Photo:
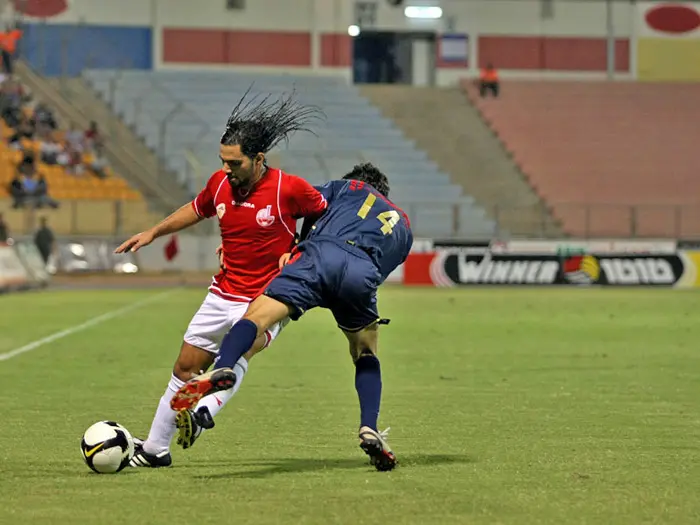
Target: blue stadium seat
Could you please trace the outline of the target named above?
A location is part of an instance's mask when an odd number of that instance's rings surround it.
[[[294,87],[300,102],[319,106],[328,118],[314,127],[316,135],[298,134],[276,149],[283,168],[306,178],[314,184],[342,176],[355,164],[369,160],[386,172],[392,183],[392,199],[409,213],[416,235],[446,237],[454,235],[483,238],[493,235],[496,226],[475,203],[473,198],[463,195],[461,186],[452,185],[448,175],[441,172],[435,163],[372,105],[360,95],[355,87],[338,78],[300,75],[186,71],[130,71],[92,70],[84,73],[86,79],[122,119],[134,129],[165,163],[195,190],[209,174],[220,167],[217,155],[218,141],[232,107],[250,87],[252,93],[286,94]],[[190,180],[186,152],[191,152],[204,171]],[[167,127],[161,124],[169,114]]]

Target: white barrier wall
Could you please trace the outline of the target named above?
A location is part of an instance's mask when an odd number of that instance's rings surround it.
[[[210,67],[231,67],[308,70],[350,76],[352,38],[346,33],[349,26],[358,23],[355,0],[248,0],[244,10],[228,10],[224,0],[118,0],[30,0],[27,4],[28,22],[38,24],[43,21],[50,25],[91,24],[97,26],[89,38],[100,39],[99,28],[110,28],[109,39],[121,39],[113,28],[137,26],[149,31],[153,68]],[[383,0],[364,2],[376,8],[359,22],[365,30],[426,31],[439,35],[448,33],[468,36],[468,59],[460,61],[444,60],[436,45],[438,77],[439,83],[449,83],[466,74],[474,74],[478,66],[490,60],[502,70],[520,72],[546,72],[550,75],[603,75],[606,65],[606,2],[583,0],[553,1],[551,10],[544,10],[541,0],[442,0],[443,18],[433,21],[412,20],[404,16],[403,9],[390,6]],[[629,2],[617,1],[612,6],[617,70],[623,74],[629,71],[632,60],[636,8]],[[131,55],[140,51],[129,49],[127,59],[134,63],[144,64]],[[127,49],[114,49],[115,53],[126,53]]]

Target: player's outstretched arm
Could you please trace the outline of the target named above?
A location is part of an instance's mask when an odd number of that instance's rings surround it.
[[[156,225],[149,229],[133,236],[118,247],[114,253],[136,252],[141,248],[148,245],[159,237],[178,232],[199,222],[202,218],[195,211],[191,203],[188,203],[180,208]]]

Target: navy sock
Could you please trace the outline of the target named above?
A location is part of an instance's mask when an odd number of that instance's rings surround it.
[[[247,319],[242,319],[233,326],[224,338],[221,345],[217,360],[215,361],[214,368],[233,368],[236,363],[253,345],[257,336],[257,325],[253,322]]]
[[[356,370],[355,381],[355,386],[359,398],[361,415],[360,418],[360,427],[367,426],[377,431],[377,422],[380,408],[382,385],[380,363],[377,357],[373,355],[363,355],[355,363]]]

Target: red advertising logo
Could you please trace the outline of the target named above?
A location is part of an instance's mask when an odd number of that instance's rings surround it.
[[[645,19],[649,27],[657,31],[675,34],[680,34],[690,32],[700,27],[700,14],[693,7],[680,4],[660,4],[648,10],[645,15]]]
[[[25,15],[38,18],[48,18],[56,16],[66,11],[68,7],[67,0],[13,0],[14,9]]]

